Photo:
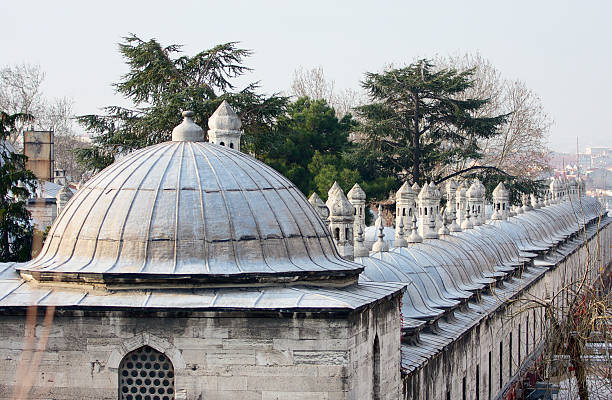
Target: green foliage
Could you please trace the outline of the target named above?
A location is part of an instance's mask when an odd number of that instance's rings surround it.
[[[343,157],[343,152],[350,148],[348,136],[355,123],[351,116],[347,115],[338,120],[333,109],[323,100],[313,100],[303,97],[288,105],[286,114],[279,118],[273,145],[261,159],[280,172],[297,185],[304,194],[308,195],[315,191],[325,200],[327,192],[336,179],[345,190],[350,189],[354,183],[362,181],[359,173],[349,167]]]
[[[25,168],[26,156],[9,151],[5,144],[8,137],[17,120],[27,120],[32,118],[25,114],[10,115],[0,110],[1,119],[0,124],[0,262],[16,261],[20,262],[30,260],[33,232],[30,213],[26,208],[26,201],[36,186],[36,178],[33,173]]]
[[[93,136],[93,146],[77,151],[79,162],[91,170],[99,170],[112,163],[116,155],[154,144],[170,140],[172,129],[182,121],[181,110],[192,110],[195,114],[194,121],[205,128],[209,117],[224,100],[228,100],[242,120],[244,132],[242,148],[246,151],[258,155],[268,151],[276,119],[284,112],[287,101],[285,97],[274,95],[268,97],[257,92],[259,86],[254,82],[238,92],[231,80],[251,70],[242,63],[252,53],[248,50],[238,48],[236,42],[225,43],[200,52],[191,57],[181,54],[181,46],[175,44],[164,47],[155,39],[145,41],[132,34],[119,44],[119,49],[129,68],[129,72],[123,76],[121,81],[113,85],[118,92],[134,103],[135,109],[114,106],[104,107],[104,115],[84,115],[76,118]]]
[[[474,85],[472,80],[473,70],[459,71],[452,69],[437,70],[429,60],[421,60],[405,68],[389,69],[381,73],[367,73],[362,84],[374,102],[356,108],[362,123],[356,131],[363,139],[351,158],[363,175],[387,177],[392,176],[398,181],[409,180],[422,183],[424,177],[435,180],[439,177],[437,173],[443,166],[454,164],[462,160],[478,160],[482,155],[476,139],[492,137],[498,133],[498,127],[506,120],[507,115],[486,118],[474,117],[474,113],[487,103],[489,99],[457,99],[458,95]]]

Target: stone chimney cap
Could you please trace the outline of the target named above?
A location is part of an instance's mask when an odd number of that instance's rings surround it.
[[[225,99],[211,116],[208,120],[208,126],[210,130],[221,131],[239,131],[242,125],[242,123],[240,119],[234,110]]]
[[[366,200],[366,194],[363,190],[359,185],[358,183],[355,183],[353,187],[351,189],[347,194],[348,199],[351,200]]]

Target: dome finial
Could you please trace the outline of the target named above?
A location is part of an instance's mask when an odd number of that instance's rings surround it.
[[[379,205],[378,209],[379,217],[377,220],[378,237],[377,241],[373,244],[372,251],[377,252],[388,251],[389,247],[384,238],[384,225],[382,215],[382,205]]]
[[[412,222],[411,231],[412,231],[409,237],[408,238],[408,243],[421,243],[422,239],[420,235],[418,234],[417,229],[417,220],[416,215],[413,215]]]
[[[182,111],[183,121],[177,126],[173,129],[172,134],[172,141],[190,141],[197,142],[204,141],[204,136],[202,128],[193,121],[194,111]]]
[[[396,235],[396,237],[394,241],[394,246],[397,247],[405,247],[407,246],[407,242],[404,238],[404,230],[403,217],[399,216],[398,219],[398,231]]]
[[[364,236],[362,227],[361,223],[358,223],[357,237],[356,237],[354,249],[354,257],[367,257],[369,256],[369,252],[365,245],[364,244]]]

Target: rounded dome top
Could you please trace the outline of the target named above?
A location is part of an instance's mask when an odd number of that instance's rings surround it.
[[[204,135],[203,131],[201,127],[194,123],[193,119],[194,113],[191,111],[185,111],[181,114],[184,118],[181,124],[175,127],[172,132],[172,141],[204,141]]]
[[[110,166],[89,180],[72,198],[53,225],[40,255],[34,260],[20,268],[22,275],[44,280],[128,283],[180,283],[292,282],[305,280],[356,279],[361,267],[339,257],[328,231],[312,206],[292,183],[267,165],[245,154],[208,142],[175,141],[158,144],[136,151]]]

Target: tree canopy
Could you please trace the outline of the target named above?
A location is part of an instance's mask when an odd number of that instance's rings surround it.
[[[337,180],[342,184],[351,186],[361,179],[357,172],[349,169],[343,158],[343,153],[350,148],[351,144],[348,140],[349,134],[356,124],[349,113],[339,120],[334,110],[324,99],[314,100],[307,97],[302,97],[288,105],[287,112],[279,117],[273,145],[261,159],[283,174],[297,185],[303,193],[307,195],[315,191],[325,197],[330,186]]]
[[[265,152],[270,142],[269,138],[277,117],[283,112],[288,99],[278,95],[267,96],[258,92],[258,83],[252,83],[239,90],[233,80],[251,70],[243,62],[251,55],[251,51],[239,48],[237,42],[228,42],[190,56],[182,54],[180,45],[173,44],[164,47],[155,39],[144,41],[132,33],[119,44],[119,50],[130,70],[113,87],[135,105],[131,108],[112,106],[104,107],[104,115],[85,115],[78,117],[78,121],[93,134],[93,146],[79,151],[79,161],[92,170],[102,169],[114,161],[115,156],[139,148],[169,140],[173,128],[181,122],[181,111],[189,109],[195,113],[194,121],[205,128],[208,118],[223,100],[228,100],[241,118],[245,132],[243,148],[255,155]]]
[[[33,173],[25,168],[26,156],[16,152],[7,144],[9,137],[15,126],[17,120],[30,120],[31,116],[27,114],[9,114],[0,110],[0,262],[16,261],[20,262],[30,260],[33,232],[30,213],[26,208],[26,202],[35,188],[37,183],[36,178]]]
[[[455,163],[460,159],[479,160],[483,155],[476,139],[493,137],[498,134],[498,128],[507,118],[506,114],[482,117],[475,116],[476,112],[488,102],[488,98],[468,98],[460,99],[459,95],[474,85],[472,78],[474,70],[437,69],[429,60],[420,60],[406,67],[388,69],[381,73],[366,73],[362,86],[368,93],[373,102],[356,108],[357,115],[362,122],[356,131],[360,144],[352,155],[352,160],[368,175],[393,177],[398,181],[410,180],[422,184],[424,178],[440,180],[439,165]]]

